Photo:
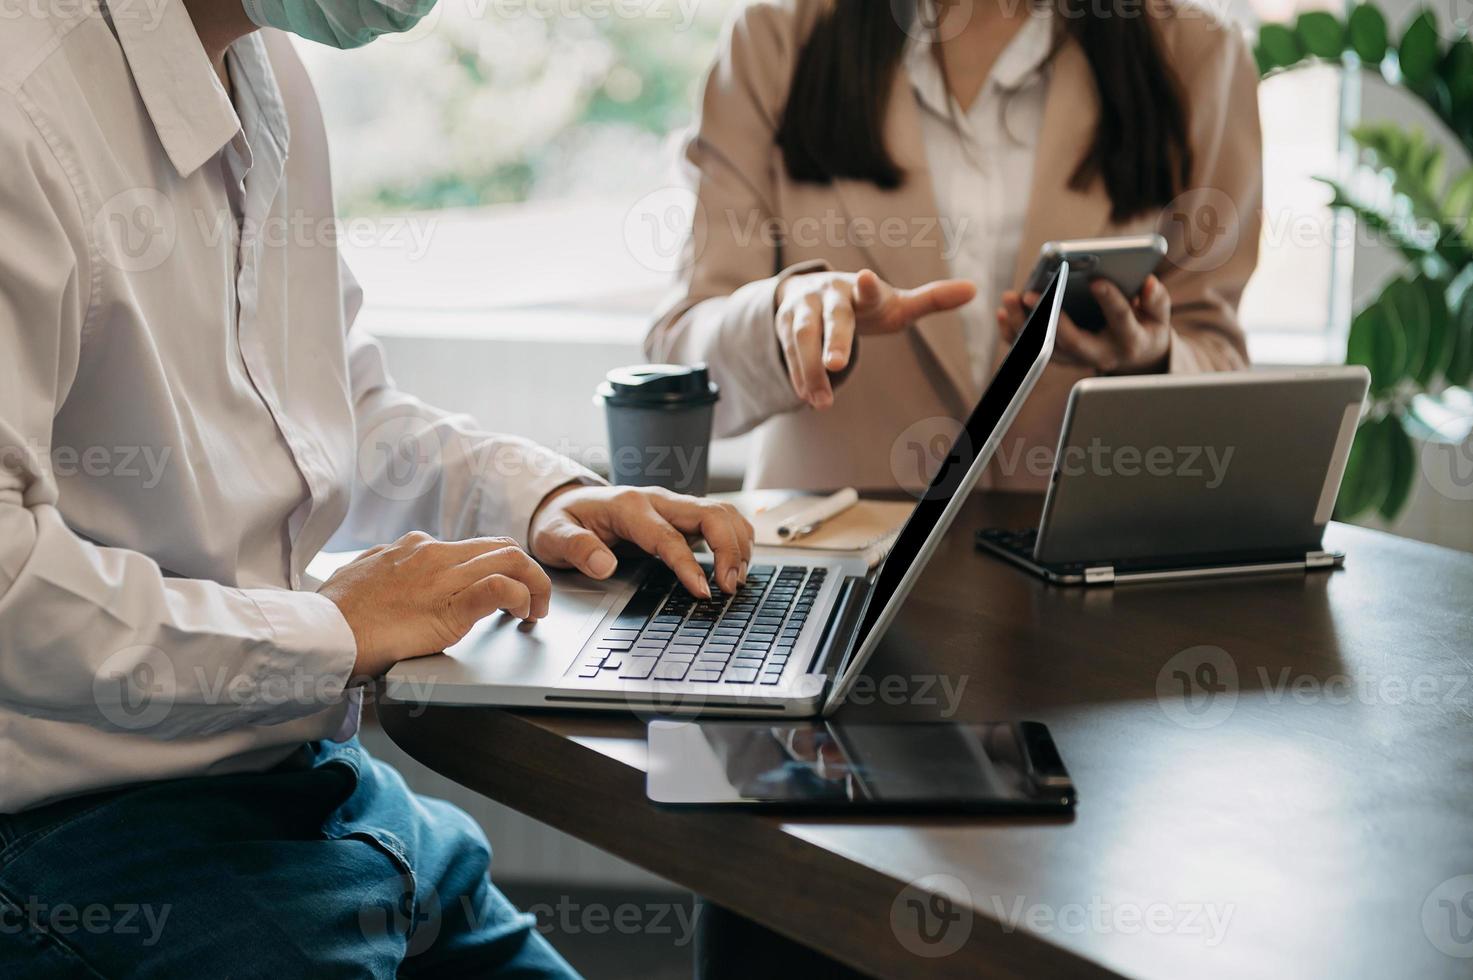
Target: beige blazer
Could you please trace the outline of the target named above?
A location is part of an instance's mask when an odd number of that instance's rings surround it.
[[[751,5],[736,18],[706,84],[698,121],[685,145],[682,168],[698,201],[678,283],[659,311],[646,340],[646,355],[659,361],[707,362],[721,388],[716,425],[718,437],[757,430],[748,487],[915,489],[930,471],[921,464],[970,411],[978,396],[958,315],[931,315],[904,334],[861,339],[855,366],[825,413],[803,406],[790,388],[774,329],[774,291],[784,276],[824,266],[852,272],[868,266],[891,283],[907,287],[950,276],[914,98],[906,72],[898,71],[887,120],[887,140],[908,180],[890,193],[864,182],[839,180],[829,187],[789,179],[774,138],[799,50],[823,5],[819,0],[782,0]],[[1110,202],[1101,182],[1079,192],[1067,184],[1094,131],[1099,111],[1097,91],[1081,48],[1068,40],[1053,55],[1023,241],[1015,266],[1015,286],[1021,287],[1045,240],[1161,231],[1171,246],[1162,278],[1173,300],[1171,372],[1225,371],[1247,366],[1247,353],[1235,309],[1257,258],[1262,182],[1255,65],[1241,33],[1202,8],[1171,0],[1158,24],[1168,59],[1183,84],[1195,161],[1193,189],[1167,209],[1120,226],[1109,221]],[[1050,364],[987,473],[987,486],[1035,490],[1046,484],[1069,390],[1087,371]]]

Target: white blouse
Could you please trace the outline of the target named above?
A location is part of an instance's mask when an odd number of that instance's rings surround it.
[[[1010,288],[1030,195],[1035,153],[1049,79],[1049,56],[1053,43],[1052,18],[1045,6],[1036,11],[1000,55],[988,79],[967,112],[962,110],[947,90],[930,40],[911,39],[904,60],[920,110],[922,130],[938,212],[946,236],[944,246],[953,277],[972,280],[979,290],[975,299],[960,310],[974,377],[980,389],[990,380],[998,331],[995,316],[1002,292]]]

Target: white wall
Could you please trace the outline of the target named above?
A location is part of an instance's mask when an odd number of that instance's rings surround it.
[[[527,312],[474,315],[414,316],[412,325],[393,315],[369,314],[364,324],[380,338],[398,386],[442,408],[471,414],[487,427],[526,436],[606,472],[607,440],[602,409],[594,403],[594,390],[611,368],[645,362],[641,344],[646,317],[627,314],[596,315],[572,311]],[[746,439],[717,441],[712,450],[712,484],[714,489],[735,489],[740,482],[747,453]]]

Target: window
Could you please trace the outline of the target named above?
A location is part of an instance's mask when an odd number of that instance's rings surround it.
[[[1264,210],[1259,263],[1239,308],[1256,361],[1315,362],[1340,359],[1347,316],[1348,271],[1354,224],[1326,207],[1331,193],[1314,177],[1336,176],[1343,168],[1342,128],[1346,105],[1342,71],[1324,66],[1296,70],[1267,79],[1261,84],[1259,98],[1264,150]],[[1339,11],[1336,3],[1317,0],[1252,0],[1251,10],[1242,11],[1244,22],[1291,21],[1296,14],[1312,8]]]
[[[344,249],[359,278],[369,285],[369,304],[379,323],[401,313],[558,309],[613,310],[644,321],[669,275],[624,240],[632,203],[673,183],[671,137],[688,123],[701,81],[732,3],[695,0],[443,0],[425,21],[408,35],[386,37],[360,51],[340,52],[305,43],[298,45],[319,92],[332,144],[337,195],[345,218]]]
[[[669,276],[636,239],[651,230],[633,224],[635,203],[673,183],[673,135],[686,125],[725,19],[741,0],[443,0],[417,30],[349,53],[300,44],[321,97],[334,151],[335,180],[345,217],[345,252],[368,289],[374,329],[527,329],[543,313],[555,313],[559,328],[613,319],[635,337]],[[1266,81],[1259,93],[1265,140],[1266,212],[1260,265],[1241,307],[1259,360],[1306,361],[1338,357],[1342,271],[1338,241],[1350,236],[1323,205],[1329,194],[1312,176],[1337,173],[1341,151],[1342,84],[1338,71],[1320,67]],[[1244,22],[1287,19],[1316,0],[1236,0],[1232,13]]]

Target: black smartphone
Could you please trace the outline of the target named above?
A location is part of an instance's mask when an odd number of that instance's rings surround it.
[[[1039,722],[943,723],[893,724],[814,722],[794,723],[653,721],[648,728],[647,798],[665,807],[734,807],[792,811],[976,813],[1071,813],[1076,801],[1075,789],[1047,728]]]
[[[1047,242],[1041,247],[1039,258],[1024,288],[1024,292],[1041,292],[1064,260],[1068,262],[1070,274],[1065,290],[1063,310],[1080,329],[1099,333],[1106,325],[1102,311],[1090,288],[1092,281],[1102,278],[1113,282],[1129,301],[1137,296],[1148,277],[1158,269],[1167,252],[1167,242],[1161,235],[1146,235]]]

